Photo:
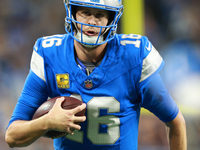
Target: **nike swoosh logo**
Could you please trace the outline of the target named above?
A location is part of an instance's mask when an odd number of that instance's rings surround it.
[[[35,45],[37,45],[37,40],[34,45],[35,50],[37,51],[38,49],[39,48]]]
[[[151,44],[150,41],[148,47],[145,48],[149,51],[151,50]]]

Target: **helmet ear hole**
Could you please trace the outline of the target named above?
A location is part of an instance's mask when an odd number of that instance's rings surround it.
[[[113,11],[109,11],[109,14],[108,25],[110,25],[112,21],[113,21],[116,14],[117,13]]]
[[[71,9],[73,18],[76,20],[76,17],[77,7],[72,5],[71,7],[73,8]]]
[[[77,6],[71,5],[71,12],[72,18],[74,18],[75,21],[76,19]],[[70,25],[72,25],[72,30],[73,32],[76,28],[74,23],[75,23],[75,22]]]

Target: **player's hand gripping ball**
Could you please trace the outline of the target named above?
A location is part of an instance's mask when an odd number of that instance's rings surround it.
[[[62,96],[58,96],[48,100],[41,105],[36,111],[33,116],[32,119],[35,119],[40,117],[48,113],[52,108],[56,101],[56,99],[61,97]],[[65,98],[65,99],[61,106],[62,106],[63,109],[72,109],[82,104],[83,102],[77,99],[72,97],[68,97],[64,96]],[[53,130],[48,131],[45,135],[44,133],[43,137],[51,138],[53,139],[58,138],[64,136],[68,134],[67,132],[61,132]],[[84,116],[85,114],[85,109],[81,111],[74,115],[77,116]],[[81,123],[76,123],[79,124]]]

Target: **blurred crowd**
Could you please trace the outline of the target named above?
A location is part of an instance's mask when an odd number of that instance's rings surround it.
[[[8,0],[1,0],[0,7],[0,146],[0,150],[7,150],[8,148],[4,140],[5,129],[6,129],[9,119],[10,118],[15,105],[23,87],[24,82],[29,71],[30,60],[34,44],[38,37],[46,36],[54,34],[65,33],[64,26],[65,8],[64,8],[62,0],[58,1],[52,0]],[[48,149],[46,148],[41,148],[37,142],[37,146],[32,148],[33,150]],[[50,146],[52,150],[52,141]],[[31,149],[31,147],[28,148]]]
[[[200,12],[200,0],[145,0],[146,9],[145,10],[145,17],[146,35],[154,45],[160,53],[165,61],[165,65],[162,71],[161,70],[161,75],[166,86],[182,112],[185,118],[187,127],[188,150],[196,150],[200,149],[200,92],[200,20],[199,16]]]
[[[188,149],[197,150],[200,146],[200,110],[199,112],[200,103],[200,20],[199,16],[200,12],[200,0],[145,0],[145,34],[161,54],[165,61],[165,66],[161,74],[165,83],[175,100],[179,105],[186,119],[188,134]],[[58,1],[54,0],[1,0],[0,9],[0,146],[0,150],[9,150],[4,140],[5,130],[15,105],[20,94],[26,77],[29,71],[30,60],[32,52],[33,46],[37,38],[54,34],[65,33],[64,27],[65,9],[62,0]],[[167,149],[167,142],[164,124],[154,116],[143,114],[141,118],[139,134],[139,150],[163,150]],[[28,148],[28,150],[39,150],[44,149],[49,150],[53,150],[51,139],[40,138],[38,141]],[[134,20],[134,15],[132,15]]]

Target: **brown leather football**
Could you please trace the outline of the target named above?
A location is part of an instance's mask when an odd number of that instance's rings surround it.
[[[37,109],[32,118],[33,119],[39,118],[40,117],[48,113],[52,108],[55,103],[57,98],[64,97],[65,97],[65,99],[62,104],[63,105],[61,105],[63,109],[72,109],[82,104],[83,102],[78,99],[71,97],[61,96],[57,96],[59,97],[55,97],[50,99],[46,101]],[[62,132],[51,130],[49,131],[45,134],[44,133],[43,137],[51,138],[53,139],[58,138],[64,136],[68,134],[67,132]],[[84,116],[85,114],[85,109],[75,115],[76,116]],[[78,122],[77,124],[79,124]]]

